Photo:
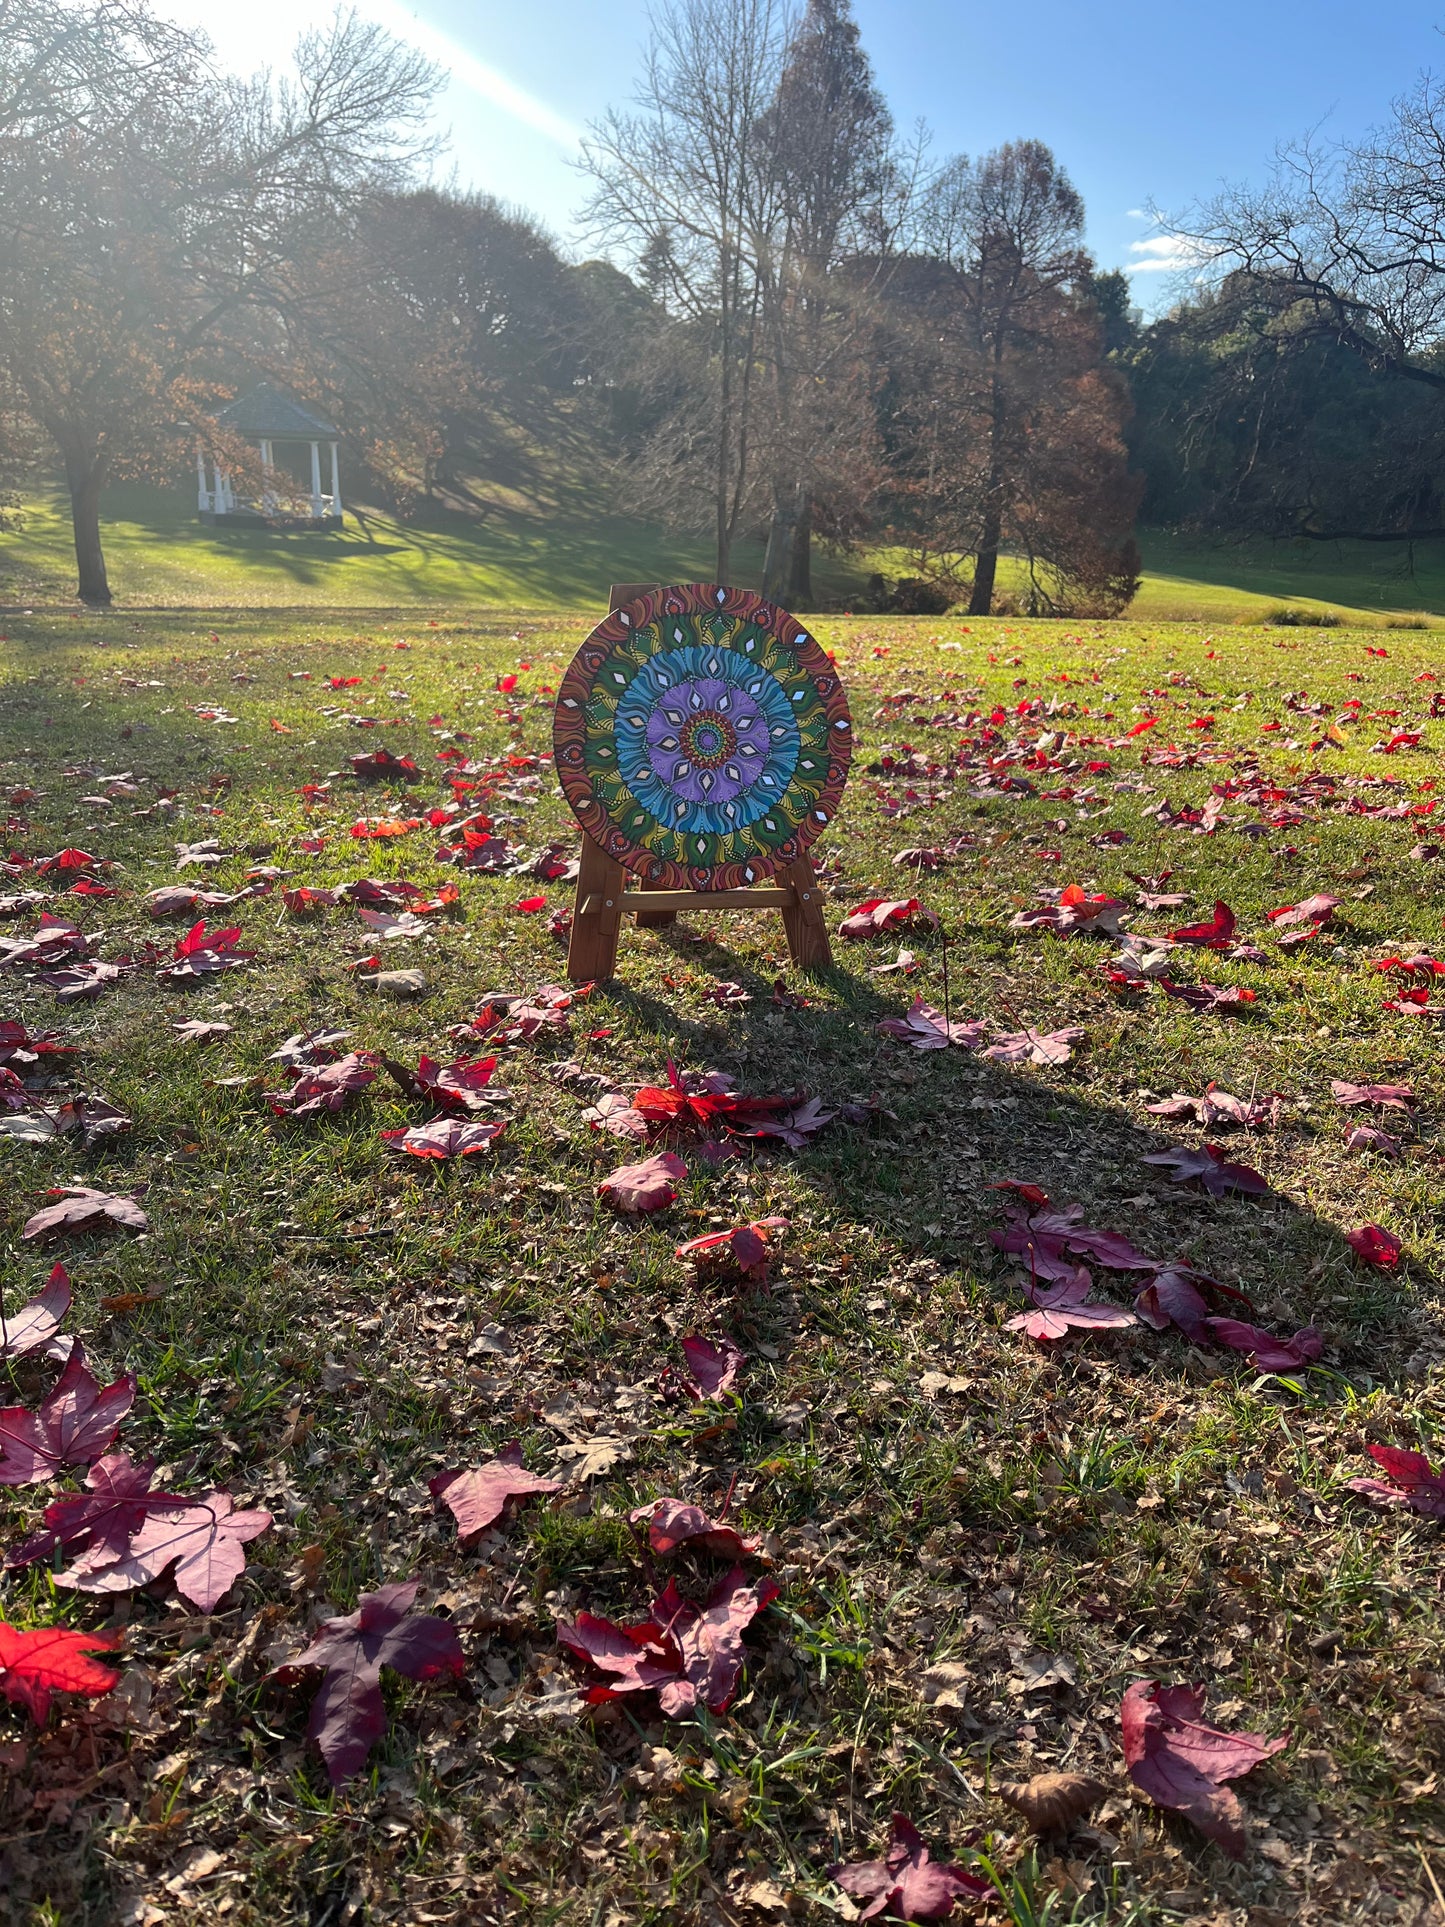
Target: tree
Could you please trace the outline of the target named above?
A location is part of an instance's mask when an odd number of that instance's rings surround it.
[[[812,0],[789,44],[777,91],[762,128],[774,191],[764,204],[774,221],[755,235],[763,318],[761,349],[767,420],[770,514],[763,592],[805,607],[811,602],[811,537],[818,496],[836,534],[860,520],[874,463],[871,430],[871,378],[863,351],[863,331],[871,300],[886,279],[897,222],[900,172],[891,153],[892,117],[877,87],[848,0]]]
[[[896,277],[886,421],[898,492],[896,521],[918,543],[921,565],[946,571],[971,558],[970,614],[987,615],[993,607],[999,555],[1006,545],[1025,556],[1034,606],[1121,606],[1132,592],[1136,566],[1130,536],[1139,487],[1129,476],[1122,429],[1129,409],[1124,382],[1105,362],[1099,308],[1091,292],[1092,266],[1082,248],[1083,203],[1046,148],[1035,141],[1008,145],[976,164],[959,160],[940,171],[923,229],[931,249]]]
[[[418,150],[420,122],[436,80],[425,63],[352,14],[299,42],[292,76],[243,84],[219,82],[206,64],[207,43],[158,19],[138,0],[0,0],[0,355],[8,380],[59,452],[70,493],[80,596],[101,607],[111,601],[100,535],[100,490],[116,474],[143,472],[171,455],[182,432],[207,434],[205,402],[217,389],[225,351],[284,334],[284,312],[328,228],[367,193],[401,178]]]
[[[656,14],[634,114],[610,112],[591,128],[581,163],[594,183],[585,218],[599,239],[618,248],[656,300],[680,325],[665,345],[676,354],[683,418],[662,424],[645,448],[641,479],[645,496],[683,516],[705,509],[714,535],[716,580],[728,581],[733,543],[756,498],[755,389],[761,298],[755,252],[755,236],[772,230],[775,184],[760,130],[777,93],[786,25],[779,0],[672,0]]]
[[[1314,139],[1287,146],[1263,188],[1235,188],[1169,225],[1194,246],[1198,274],[1225,307],[1250,314],[1249,327],[1273,357],[1321,358],[1320,349],[1333,347],[1354,358],[1364,370],[1420,394],[1445,395],[1445,85],[1428,74],[1393,104],[1388,122],[1361,141],[1327,146]],[[1341,515],[1305,512],[1295,516],[1292,532],[1316,541],[1350,537],[1384,541],[1445,533],[1440,490],[1428,485],[1387,488],[1383,500],[1358,500]]]

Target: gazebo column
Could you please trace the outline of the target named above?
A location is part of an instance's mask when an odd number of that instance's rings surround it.
[[[338,443],[333,440],[330,444],[331,515],[339,519],[343,513],[339,489]]]
[[[259,449],[266,480],[263,485],[262,512],[268,515],[274,513],[276,505],[275,491],[270,487],[270,477],[273,470],[273,459],[272,444],[269,439],[260,439]]]
[[[198,493],[198,509],[202,512],[210,512],[212,505],[207,482],[205,457],[202,445],[198,442],[196,446],[196,462]]]
[[[312,440],[310,446],[311,468],[311,510],[313,518],[319,520],[323,513],[321,485],[320,447],[318,441]]]

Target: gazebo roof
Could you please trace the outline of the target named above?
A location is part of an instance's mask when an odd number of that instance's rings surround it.
[[[262,383],[218,410],[215,417],[218,422],[240,434],[276,438],[337,438],[338,430],[323,418],[270,384]]]

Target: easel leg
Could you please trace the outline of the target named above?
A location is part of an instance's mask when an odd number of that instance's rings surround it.
[[[793,964],[802,970],[815,970],[829,967],[832,961],[830,940],[823,909],[823,898],[809,857],[805,855],[783,872],[785,882],[793,889],[794,902],[781,911]]]
[[[606,981],[615,974],[625,878],[623,866],[610,857],[585,833],[582,839],[573,921],[567,959],[567,974],[571,982]]]

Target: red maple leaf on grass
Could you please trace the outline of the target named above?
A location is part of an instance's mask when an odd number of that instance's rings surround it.
[[[598,1194],[618,1210],[630,1215],[650,1213],[670,1206],[677,1197],[677,1184],[688,1175],[682,1159],[671,1153],[661,1153],[651,1158],[617,1168],[598,1185]]]
[[[697,1505],[665,1495],[638,1507],[628,1515],[633,1526],[647,1525],[650,1549],[657,1554],[668,1554],[682,1546],[701,1549],[719,1556],[739,1560],[757,1557],[761,1551],[761,1541],[738,1533],[734,1527],[713,1519]]]
[[[1432,1471],[1426,1456],[1410,1450],[1371,1444],[1367,1448],[1371,1456],[1386,1475],[1385,1480],[1364,1477],[1347,1480],[1348,1488],[1383,1506],[1409,1509],[1428,1517],[1445,1520],[1445,1473]]]
[[[521,1445],[513,1444],[504,1448],[497,1458],[472,1468],[443,1471],[428,1481],[428,1490],[445,1504],[456,1519],[459,1535],[465,1539],[485,1530],[501,1518],[508,1502],[534,1495],[547,1495],[561,1490],[560,1482],[527,1472],[522,1465]]]
[[[44,1208],[26,1221],[21,1234],[23,1241],[74,1234],[97,1228],[109,1222],[140,1231],[149,1229],[149,1220],[134,1196],[105,1193],[87,1186],[67,1186],[53,1189],[46,1194],[61,1201]]]
[[[38,1483],[56,1477],[65,1465],[90,1464],[104,1453],[134,1399],[138,1382],[133,1374],[123,1374],[103,1389],[86,1365],[82,1346],[77,1343],[55,1388],[37,1411],[19,1406],[0,1408],[0,1487]]]
[[[1153,1680],[1140,1680],[1126,1690],[1121,1709],[1122,1745],[1130,1779],[1155,1805],[1182,1813],[1235,1860],[1243,1857],[1245,1845],[1242,1808],[1226,1782],[1240,1778],[1289,1744],[1289,1733],[1273,1741],[1256,1734],[1230,1734],[1201,1721],[1204,1687],[1163,1687]]]
[[[152,1508],[183,1507],[188,1503],[181,1495],[150,1490],[156,1462],[152,1458],[135,1464],[124,1451],[99,1459],[87,1472],[85,1493],[66,1494],[45,1508],[43,1529],[16,1547],[5,1557],[6,1568],[14,1569],[51,1557],[57,1551],[89,1557],[101,1554],[107,1559],[120,1557]]]
[[[1142,1162],[1167,1168],[1174,1182],[1197,1182],[1211,1196],[1222,1197],[1228,1190],[1254,1196],[1266,1195],[1270,1189],[1267,1181],[1254,1168],[1227,1159],[1221,1146],[1207,1144],[1201,1148],[1171,1146],[1160,1152],[1144,1155]]]
[[[113,1651],[118,1645],[120,1636],[74,1631],[60,1626],[22,1630],[0,1620],[0,1694],[29,1710],[37,1725],[45,1724],[53,1691],[75,1692],[94,1698],[108,1693],[120,1678],[119,1671],[90,1656],[94,1653]]]
[[[683,1384],[684,1391],[700,1400],[712,1401],[719,1400],[734,1388],[744,1362],[744,1354],[726,1338],[716,1344],[698,1335],[688,1335],[679,1342],[687,1362],[688,1377]]]
[[[883,1914],[906,1921],[929,1922],[948,1918],[957,1899],[982,1899],[995,1891],[988,1881],[957,1866],[935,1861],[910,1818],[896,1811],[891,1818],[889,1844],[882,1859],[864,1862],[835,1864],[828,1869],[829,1876],[853,1898],[870,1902],[858,1917],[870,1919]]]
[[[866,900],[849,913],[838,926],[839,934],[846,939],[861,939],[889,930],[901,929],[913,923],[937,927],[937,914],[924,908],[918,898],[893,900],[881,897]]]
[[[420,1583],[414,1580],[382,1587],[361,1597],[356,1612],[329,1620],[307,1650],[269,1675],[282,1683],[294,1683],[308,1667],[325,1668],[324,1678],[312,1706],[307,1732],[321,1750],[332,1786],[339,1785],[362,1769],[372,1748],[385,1732],[386,1716],[380,1685],[381,1668],[388,1667],[418,1682],[463,1674],[465,1660],[456,1630],[450,1621],[436,1616],[410,1613]]]
[[[970,1050],[982,1048],[990,1029],[984,1020],[948,1021],[943,1014],[918,996],[905,1016],[881,1019],[876,1027],[881,1033],[897,1037],[918,1049],[930,1050],[945,1048],[951,1044]]]
[[[1399,1266],[1403,1253],[1402,1241],[1392,1233],[1371,1222],[1359,1228],[1345,1232],[1344,1236],[1359,1262],[1373,1269],[1392,1270]]]
[[[140,1528],[117,1557],[111,1548],[92,1544],[69,1569],[55,1576],[55,1583],[91,1593],[123,1592],[154,1582],[173,1564],[176,1590],[205,1613],[211,1613],[246,1568],[242,1545],[270,1528],[272,1515],[263,1509],[236,1512],[230,1492],[214,1490],[199,1498],[158,1495],[170,1504],[148,1506]]]
[[[435,1119],[424,1125],[380,1132],[381,1138],[391,1150],[425,1159],[444,1160],[487,1153],[506,1128],[505,1120],[485,1121],[448,1116]]]
[[[1211,1316],[1207,1321],[1209,1330],[1217,1342],[1229,1349],[1252,1355],[1255,1365],[1260,1371],[1274,1373],[1299,1370],[1318,1359],[1323,1349],[1323,1338],[1314,1326],[1306,1326],[1287,1339],[1278,1338],[1260,1328],[1239,1320]]]
[[[750,1623],[779,1593],[779,1585],[768,1577],[750,1583],[741,1567],[734,1567],[719,1581],[702,1608],[681,1596],[672,1583],[654,1602],[649,1619],[629,1628],[583,1611],[574,1622],[557,1621],[558,1641],[590,1672],[604,1676],[588,1687],[588,1702],[603,1702],[631,1692],[657,1690],[660,1709],[669,1718],[682,1719],[701,1706],[715,1715],[725,1711],[734,1694],[744,1658],[743,1634]]]
[[[1169,942],[1194,945],[1214,949],[1225,949],[1232,940],[1237,920],[1231,908],[1224,901],[1216,901],[1211,922],[1184,926],[1169,933]]]
[[[708,1234],[677,1246],[675,1255],[682,1261],[692,1263],[701,1281],[745,1280],[757,1286],[766,1285],[774,1237],[790,1228],[788,1219],[777,1216]]]

